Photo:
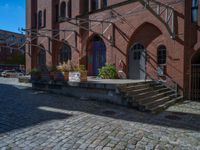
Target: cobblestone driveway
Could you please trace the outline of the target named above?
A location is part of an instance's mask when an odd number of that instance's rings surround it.
[[[153,115],[113,105],[86,100],[80,100],[72,98],[48,94],[43,92],[35,91],[16,85],[12,85],[0,84],[0,149],[48,149],[60,150],[63,149],[69,150],[74,149],[78,149],[82,150],[87,149],[105,150],[116,149],[129,149],[131,150],[136,149],[140,150],[144,149],[149,150],[153,149],[162,150],[168,149],[187,150],[200,149],[200,103],[194,102],[187,102],[172,107],[158,115]]]

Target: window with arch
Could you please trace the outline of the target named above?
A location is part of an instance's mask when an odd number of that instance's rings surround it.
[[[133,47],[134,52],[133,55],[134,58],[132,59],[136,60],[140,60],[141,59],[141,55],[144,50],[144,46],[138,43],[137,45],[136,43]]]
[[[97,10],[99,7],[99,0],[91,0],[91,11]]]
[[[55,22],[58,22],[59,20],[59,5],[57,5],[59,4],[55,5]]]
[[[66,3],[64,2],[62,2],[60,8],[60,16],[62,17],[66,17]]]
[[[108,6],[108,0],[102,0],[102,7],[104,8]]]
[[[61,63],[68,62],[66,61],[71,60],[71,56],[72,58],[71,53],[71,49],[69,45],[65,44],[64,43],[60,50],[59,58],[59,62]]]
[[[190,9],[192,9],[191,13],[192,11],[192,17],[191,15],[192,21],[193,23],[197,23],[198,21],[198,0],[192,0],[192,8]]]
[[[159,65],[163,65],[166,64],[166,58],[167,54],[166,50],[166,46],[162,45],[160,45],[157,50],[157,62]]]
[[[46,53],[44,48],[40,48],[38,55],[38,66],[42,66],[46,65]]]
[[[42,11],[39,11],[38,14],[38,26],[39,28],[42,27]]]
[[[67,7],[67,9],[68,13],[67,11],[68,15],[68,18],[71,18],[72,16],[72,1],[70,0],[68,0]]]
[[[89,9],[89,0],[82,0],[82,4],[80,5],[83,5],[82,10],[83,15],[84,14],[88,13]]]
[[[43,12],[43,27],[46,27],[46,8]]]

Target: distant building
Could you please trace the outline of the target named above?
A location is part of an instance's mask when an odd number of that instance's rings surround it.
[[[42,65],[54,66],[63,61],[71,60],[76,64],[85,64],[90,75],[98,75],[98,69],[107,63],[116,65],[117,68],[123,61],[123,69],[129,79],[140,80],[149,79],[153,79],[157,81],[161,81],[170,85],[174,88],[176,84],[180,92],[187,98],[200,99],[200,16],[200,4],[198,0],[47,0],[27,0],[27,34],[31,39],[26,48],[26,63],[27,71],[34,67],[38,67]]]
[[[0,68],[5,68],[6,66],[12,66],[25,65],[25,44],[24,46],[25,40],[25,35],[12,32],[3,30],[0,30]],[[13,67],[9,67],[11,68]]]

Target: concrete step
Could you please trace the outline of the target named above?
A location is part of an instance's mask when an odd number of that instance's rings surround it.
[[[124,92],[130,95],[134,95],[148,92],[155,91],[156,89],[160,89],[165,87],[162,85],[155,85],[157,86],[147,87],[141,88],[132,90],[130,91]]]
[[[138,103],[141,104],[147,103],[151,101],[153,101],[157,99],[160,99],[164,97],[169,96],[175,93],[173,92],[175,91],[169,90],[165,92],[161,92],[155,95],[151,96],[141,99],[138,100]]]
[[[147,98],[153,96],[162,92],[166,92],[171,90],[165,87],[163,87],[161,88],[156,90],[146,91],[148,92],[139,93],[135,95],[133,95],[134,99],[136,99],[138,101],[141,99]]]
[[[181,96],[178,97],[173,99],[166,102],[162,104],[148,109],[150,112],[154,113],[158,113],[165,110],[166,109],[170,106],[176,103],[177,102],[182,100],[184,98]]]
[[[129,87],[133,87],[145,85],[149,84],[153,84],[156,82],[154,81],[148,81],[144,82],[146,81],[140,81],[142,82],[131,83],[118,86],[119,89],[121,90],[125,89]]]
[[[123,92],[126,92],[134,90],[141,89],[148,87],[153,87],[160,84],[153,83],[155,84],[152,83],[145,83],[147,84],[143,84],[133,85],[127,86],[120,90]]]
[[[121,92],[128,92],[133,90],[140,89],[144,88],[149,87],[149,84],[144,84],[140,85],[136,85],[128,86],[122,89],[121,88]]]
[[[141,104],[143,105],[148,109],[155,107],[159,105],[161,105],[168,101],[169,101],[175,98],[175,94],[172,95],[163,97],[162,98],[151,101],[152,102]]]

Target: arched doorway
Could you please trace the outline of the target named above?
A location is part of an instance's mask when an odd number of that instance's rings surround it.
[[[58,58],[59,63],[63,63],[68,61],[71,60],[72,55],[71,52],[71,47],[68,45],[64,43],[60,49],[59,51]]]
[[[98,35],[94,35],[96,36],[93,36],[91,40],[89,42],[87,49],[87,64],[88,74],[90,75],[94,75],[94,76],[98,75],[99,72],[98,69],[104,66],[106,62],[106,47],[104,42],[101,37],[98,36]]]
[[[149,78],[154,78],[154,74],[157,74],[157,69],[156,57],[157,53],[155,45],[155,44],[152,43],[159,41],[159,37],[163,36],[161,31],[157,26],[153,24],[148,22],[144,22],[144,23],[137,27],[137,28],[133,33],[129,41],[127,48],[127,54],[128,62],[127,60],[128,68],[128,75],[130,79],[143,80],[149,76],[151,77]],[[148,63],[146,63],[146,59],[148,56]]]
[[[146,76],[146,61],[145,56],[146,58],[145,50],[144,46],[142,44],[138,43],[131,46],[131,48],[129,50],[129,78],[132,79],[144,80]]]
[[[191,63],[191,99],[196,101],[200,101],[200,50],[197,52],[196,52],[192,58]]]

